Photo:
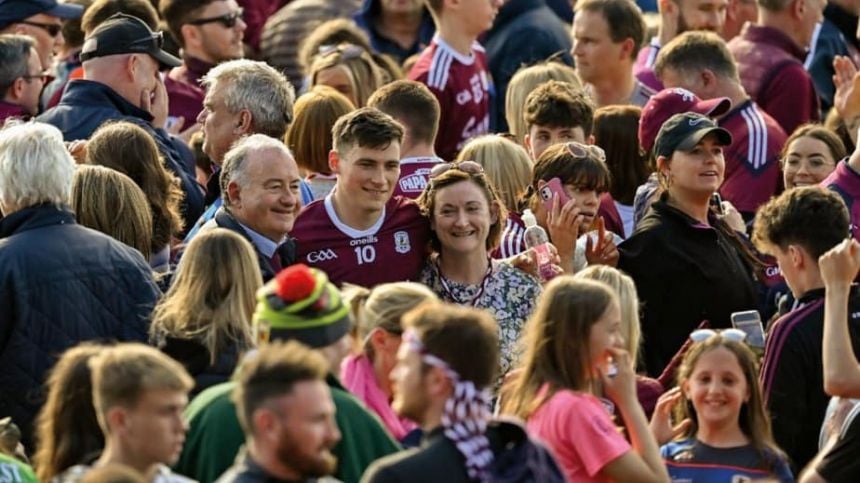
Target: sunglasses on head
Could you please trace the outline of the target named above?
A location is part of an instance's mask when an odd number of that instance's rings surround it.
[[[318,54],[320,57],[325,58],[338,53],[342,59],[346,60],[360,57],[364,53],[364,49],[362,47],[355,45],[349,44],[347,45],[323,45],[319,47]]]
[[[21,20],[19,23],[37,27],[42,29],[46,31],[51,37],[55,37],[61,32],[62,26],[61,24],[47,23],[43,23]]]
[[[602,162],[606,162],[606,156],[603,149],[594,145],[587,145],[573,141],[572,141],[565,144],[566,147],[569,153],[577,159],[583,159],[592,157]]]
[[[243,9],[239,8],[238,10],[219,16],[198,19],[187,22],[189,24],[198,26],[210,23],[220,23],[227,28],[233,28],[237,23],[243,14]]]
[[[137,40],[127,45],[130,47],[140,45],[149,45],[153,43],[160,49],[163,47],[164,41],[163,32],[158,31],[152,33],[150,37],[145,38]]]
[[[476,162],[466,160],[468,161],[464,161],[453,163],[442,163],[438,164],[431,169],[429,176],[431,180],[452,169],[460,171],[472,175],[483,174],[484,171],[482,166]]]
[[[742,342],[746,339],[747,335],[745,332],[739,329],[732,328],[719,331],[717,331],[710,329],[699,329],[692,332],[689,337],[693,342],[703,342],[713,337],[718,336],[731,341],[738,342]]]

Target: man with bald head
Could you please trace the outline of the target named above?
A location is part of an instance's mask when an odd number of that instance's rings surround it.
[[[69,83],[58,105],[39,116],[39,120],[56,126],[61,130],[66,141],[88,139],[97,128],[107,121],[129,121],[142,127],[153,136],[168,168],[179,178],[185,195],[182,208],[184,219],[194,221],[203,211],[203,194],[195,178],[194,167],[186,163],[164,129],[168,110],[167,94],[159,73],[161,69],[181,65],[180,60],[162,50],[162,32],[154,32],[139,18],[117,13],[98,26],[86,39],[80,56],[83,63],[84,78]]]

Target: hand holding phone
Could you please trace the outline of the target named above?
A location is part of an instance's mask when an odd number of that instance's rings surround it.
[[[539,194],[547,211],[551,211],[553,206],[553,195],[557,194],[559,198],[559,206],[562,207],[571,199],[566,192],[560,178],[555,177],[546,182],[542,181],[539,182]]]
[[[757,310],[751,310],[749,311],[735,312],[731,314],[731,320],[734,328],[741,330],[747,334],[746,342],[753,348],[763,349],[765,346],[765,335],[760,315]]]

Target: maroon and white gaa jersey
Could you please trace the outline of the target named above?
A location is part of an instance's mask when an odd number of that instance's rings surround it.
[[[440,157],[411,157],[400,160],[400,176],[394,191],[395,196],[402,196],[415,199],[422,193],[428,182],[431,169],[437,164],[443,161]]]
[[[493,88],[484,50],[476,41],[472,46],[472,53],[467,57],[456,51],[436,35],[431,43],[422,53],[409,73],[408,78],[425,84],[436,97],[440,104],[441,114],[435,149],[439,156],[448,161],[455,159],[456,155],[469,139],[487,133],[489,129],[490,115],[490,94]]]
[[[306,206],[300,214],[290,235],[296,239],[298,247],[297,261],[324,271],[332,282],[339,286],[346,282],[370,288],[378,284],[416,279],[425,261],[430,233],[429,222],[421,213],[414,201],[394,195],[386,204],[378,222],[367,230],[360,231],[349,227],[338,218],[330,195]]]
[[[780,152],[787,138],[779,124],[753,101],[747,100],[719,119],[718,125],[731,133],[733,143],[724,149],[725,165],[725,179],[719,191],[723,198],[731,202],[742,213],[755,213],[758,207],[774,196],[781,187],[781,171],[779,161]]]

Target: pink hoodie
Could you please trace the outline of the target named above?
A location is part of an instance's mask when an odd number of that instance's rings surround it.
[[[413,421],[399,417],[391,407],[387,397],[377,383],[372,363],[365,354],[347,356],[341,366],[341,382],[352,394],[361,400],[374,412],[378,415],[387,429],[397,440],[401,440],[410,432],[418,427]]]

